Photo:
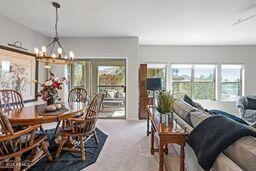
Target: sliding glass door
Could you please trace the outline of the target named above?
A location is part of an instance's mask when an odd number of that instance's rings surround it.
[[[100,117],[107,118],[125,118],[126,100],[126,77],[125,60],[121,59],[93,59],[91,62],[92,74],[91,91],[93,95],[100,92],[105,94],[105,99],[104,97],[102,108],[100,113]]]
[[[91,99],[98,93],[104,93],[105,96],[100,113],[100,117],[105,118],[125,118],[126,114],[126,67],[125,63],[126,63],[124,59],[89,59],[77,61],[73,64],[71,68],[71,78],[72,88],[81,87],[85,88],[88,92]]]

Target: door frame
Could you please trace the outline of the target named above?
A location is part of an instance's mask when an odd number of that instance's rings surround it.
[[[114,60],[124,60],[125,65],[125,116],[123,117],[119,117],[115,118],[111,117],[98,117],[101,119],[127,119],[127,113],[129,104],[128,101],[128,96],[129,88],[127,82],[128,84],[128,57],[124,55],[123,57],[114,57],[116,56],[110,57],[94,57],[96,56],[88,57],[79,57],[74,60],[74,62],[77,61],[85,61],[98,60],[96,59],[103,60],[109,60],[107,59]],[[92,75],[91,64],[89,66],[89,82],[90,96],[91,94],[91,79]],[[73,85],[71,85],[71,88],[73,88]],[[71,80],[72,78],[72,73],[71,75]]]

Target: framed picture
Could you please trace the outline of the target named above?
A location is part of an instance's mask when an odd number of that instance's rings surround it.
[[[33,80],[37,80],[38,76],[38,64],[35,58],[34,54],[11,48],[3,46],[0,46],[0,89],[13,89],[21,93],[23,97],[24,102],[28,102],[37,100],[36,96],[37,92],[37,87],[33,81]]]

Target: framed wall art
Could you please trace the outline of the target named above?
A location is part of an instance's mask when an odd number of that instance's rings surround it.
[[[36,93],[37,95],[37,87],[33,80],[37,80],[38,78],[38,64],[34,55],[34,54],[19,50],[3,46],[0,46],[0,89],[13,89],[21,93],[23,97],[24,102],[28,102],[37,100]]]

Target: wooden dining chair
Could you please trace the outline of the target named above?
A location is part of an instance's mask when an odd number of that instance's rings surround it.
[[[9,168],[10,166],[16,171],[21,169],[21,167],[25,165],[25,169],[24,167],[23,170],[27,170],[42,158],[46,156],[50,162],[52,158],[48,151],[46,142],[47,138],[45,134],[41,133],[42,134],[36,134],[40,126],[38,125],[30,126],[20,131],[15,132],[12,127],[6,115],[5,116],[0,109],[0,161],[1,167],[5,166]],[[25,157],[23,154],[30,151],[29,155]]]
[[[2,89],[4,90],[0,90],[0,109],[5,111],[5,112],[10,110],[19,109],[24,107],[24,104],[22,96],[18,91],[10,89]]]
[[[79,118],[71,118],[67,120],[69,127],[66,127],[62,129],[61,134],[62,140],[61,140],[57,151],[56,158],[59,158],[61,151],[64,150],[74,152],[80,152],[81,154],[81,160],[84,161],[85,159],[85,150],[84,143],[90,139],[90,138],[94,137],[96,144],[100,143],[95,130],[96,128],[96,123],[102,103],[104,95],[99,93],[94,97],[89,106],[90,107],[83,109],[86,110],[85,115]],[[70,138],[75,138],[79,140],[77,142],[70,147]],[[66,147],[64,146],[66,143]]]
[[[72,89],[69,93],[68,98],[68,102],[81,102],[86,103],[87,101],[87,97],[88,93],[87,95],[87,90],[83,88],[76,88]]]

